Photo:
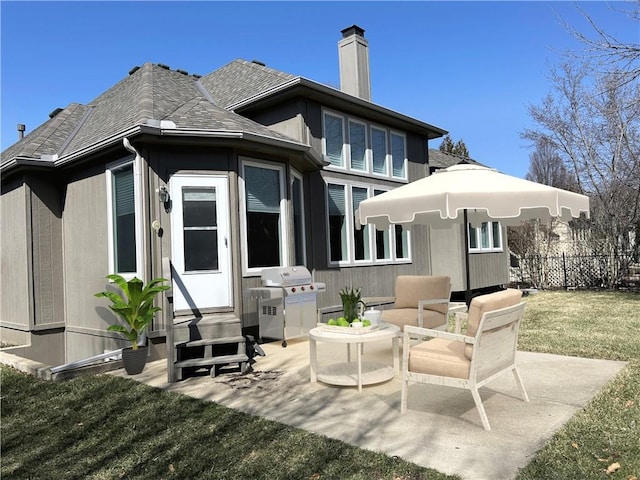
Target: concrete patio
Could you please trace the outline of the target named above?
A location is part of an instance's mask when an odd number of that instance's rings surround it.
[[[592,398],[626,363],[518,351],[518,367],[531,400],[528,404],[521,401],[514,378],[507,374],[480,390],[492,430],[484,431],[469,391],[430,385],[410,384],[407,414],[400,415],[400,380],[398,374],[389,382],[364,387],[360,394],[355,387],[337,387],[309,381],[309,342],[305,340],[290,340],[287,349],[277,342],[262,345],[267,355],[258,358],[251,373],[242,375],[233,370],[212,379],[205,372],[171,385],[166,382],[166,362],[158,361],[148,364],[144,372],[131,378],[149,385],[213,402],[372,450],[400,457],[416,464],[467,479],[482,480],[513,479],[520,468],[529,463],[535,454],[553,434]],[[318,361],[320,366],[346,360],[346,346],[318,343]],[[391,363],[390,341],[366,345],[365,359]],[[116,370],[113,375],[125,376],[124,370]]]

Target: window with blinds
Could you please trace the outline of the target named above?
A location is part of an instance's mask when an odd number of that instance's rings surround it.
[[[331,168],[356,172],[370,173],[376,175],[394,179],[407,180],[407,140],[405,134],[372,124],[363,120],[354,118],[335,112],[323,111],[323,142],[325,159],[329,162]]]
[[[371,260],[371,254],[369,238],[369,232],[372,226],[366,225],[359,228],[361,229],[354,228],[353,232],[354,246],[354,256],[355,260]],[[360,202],[367,199],[369,194],[369,188],[354,187],[351,188],[354,224],[355,222],[355,213],[359,206]]]
[[[266,166],[244,165],[243,173],[244,177],[246,220],[246,233],[248,268],[255,268],[277,266],[281,265],[282,240],[281,235],[281,223],[283,216],[281,201],[283,197],[281,177],[283,173],[281,168],[270,168]]]
[[[406,178],[406,158],[405,137],[395,133],[391,133],[390,137],[391,139],[391,152],[392,174],[393,177],[402,178]]]
[[[327,182],[328,249],[331,263],[343,266],[382,263],[405,263],[410,261],[410,251],[409,232],[401,227],[393,225],[384,230],[377,230],[371,225],[363,225],[360,230],[356,228],[356,212],[361,202],[385,191],[359,184],[339,183]]]
[[[112,236],[114,266],[115,274],[135,273],[137,268],[136,255],[136,234],[135,197],[133,163],[111,171],[112,203]]]
[[[343,126],[343,121],[341,117],[327,113],[324,114],[324,120],[325,153],[329,162],[333,165],[342,167],[344,165],[343,158],[344,137]]]
[[[328,201],[329,231],[329,240],[330,258],[332,262],[336,262],[348,260],[347,253],[348,252],[347,245],[346,198],[344,185],[329,184],[327,189]]]
[[[365,124],[349,120],[349,126],[350,166],[352,170],[363,171],[367,171],[366,148],[367,150],[366,133],[366,128]]]
[[[474,227],[470,224],[468,224],[469,239],[468,251],[474,253],[491,252],[499,252],[503,251],[502,234],[502,228],[500,222],[492,221],[494,222],[484,222],[478,227]]]

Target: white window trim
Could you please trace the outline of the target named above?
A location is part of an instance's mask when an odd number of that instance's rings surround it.
[[[375,230],[374,224],[364,225],[360,228],[369,228],[369,250],[371,258],[367,260],[356,260],[354,240],[355,222],[353,214],[353,199],[352,188],[363,188],[368,190],[367,198],[372,198],[375,190],[382,191],[390,191],[387,188],[360,182],[352,182],[334,179],[325,179],[327,190],[329,185],[339,185],[345,187],[345,202],[347,239],[347,259],[338,261],[331,261],[331,254],[328,195],[325,195],[325,206],[326,216],[325,220],[326,230],[326,244],[327,264],[332,267],[352,267],[372,265],[397,264],[412,263],[411,232],[405,228],[407,236],[407,248],[406,257],[398,258],[396,254],[395,225],[390,225],[387,230],[389,235],[391,257],[387,259],[376,259]]]
[[[302,232],[302,250],[301,255],[303,259],[307,259],[306,252],[306,230],[305,201],[304,188],[303,175],[299,172],[294,169],[290,170],[291,177],[290,196],[292,204],[292,216],[295,206],[293,203],[293,187],[294,179],[299,179],[301,187],[300,192]],[[294,243],[293,247],[295,248],[295,229],[294,232]],[[294,227],[292,217],[292,227]],[[294,253],[294,260],[295,258],[295,251]]]
[[[332,110],[323,108],[322,111],[322,150],[323,158],[330,164],[323,168],[330,170],[353,173],[359,175],[365,175],[395,181],[406,183],[408,182],[408,172],[407,137],[406,133],[399,131],[352,116]],[[342,134],[343,144],[341,152],[342,163],[340,166],[331,164],[327,155],[327,146],[325,133],[326,129],[325,115],[329,115],[342,119]],[[351,162],[350,123],[362,124],[365,128],[365,170],[352,169]],[[385,133],[385,173],[374,172],[373,167],[372,128]],[[403,166],[404,176],[397,176],[393,175],[392,153],[391,146],[391,134],[402,137],[404,144],[404,161]]]
[[[141,191],[141,165],[133,158],[126,159],[111,163],[106,166],[107,208],[108,261],[109,265],[109,274],[121,274],[126,280],[130,280],[136,277],[144,281],[142,274],[143,270],[142,246],[142,213],[143,209]],[[134,188],[134,200],[136,259],[136,272],[129,272],[125,273],[117,272],[115,266],[115,253],[114,236],[115,228],[113,222],[113,199],[113,172],[128,166],[133,164]]]
[[[473,228],[476,232],[476,236],[478,247],[472,248],[470,243],[472,238],[469,235],[469,240],[468,249],[469,253],[499,253],[504,251],[503,238],[503,227],[501,223],[497,221],[491,221],[482,223],[489,223],[491,228],[488,229],[489,239],[489,247],[482,247],[481,232],[481,226],[477,227],[473,227],[470,223],[467,228]],[[499,227],[500,247],[493,247],[493,232],[492,223],[498,223]]]
[[[276,170],[280,171],[280,200],[279,204],[280,210],[280,237],[281,241],[280,248],[280,265],[275,266],[289,266],[289,253],[290,249],[287,234],[290,221],[287,214],[285,188],[285,179],[286,169],[285,165],[268,161],[245,157],[240,157],[241,174],[238,179],[240,212],[240,222],[241,240],[244,252],[248,251],[247,227],[246,222],[247,211],[246,208],[246,193],[244,177],[244,170],[246,166]],[[242,257],[242,266],[243,276],[256,276],[261,274],[262,269],[267,267],[255,267],[249,268],[248,263],[248,254],[245,253]]]

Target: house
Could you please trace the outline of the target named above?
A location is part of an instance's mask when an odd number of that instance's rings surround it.
[[[236,60],[204,76],[149,63],[132,69],[128,76],[86,105],[74,103],[50,113],[51,118],[2,153],[0,331],[4,340],[22,345],[21,355],[56,366],[124,346],[122,339],[105,329],[113,320],[112,314],[94,293],[106,289],[105,275],[115,272],[148,280],[160,276],[164,257],[175,265],[174,316],[229,315],[241,320],[244,332],[255,331],[259,323],[255,303],[246,299],[242,292],[259,285],[263,267],[305,265],[328,290],[318,297],[319,307],[339,303],[338,291],[345,285],[362,286],[365,296],[392,295],[397,274],[431,274],[461,263],[462,246],[452,252],[444,239],[432,240],[427,227],[414,227],[410,232],[398,226],[387,231],[356,230],[353,213],[362,200],[429,174],[428,141],[448,133],[444,130],[371,102],[367,41],[361,28],[355,25],[342,31],[339,46],[340,90],[297,76],[281,72],[258,62]],[[157,356],[162,356],[165,326],[159,315],[149,333]],[[506,261],[503,279],[489,277],[489,285],[507,283]],[[455,274],[454,289],[464,289],[461,276]]]

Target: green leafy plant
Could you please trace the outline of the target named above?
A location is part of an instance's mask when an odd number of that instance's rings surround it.
[[[144,282],[136,277],[128,281],[120,275],[112,274],[105,277],[119,286],[122,292],[118,293],[107,291],[96,293],[95,297],[106,297],[113,303],[108,307],[124,321],[125,325],[118,324],[110,325],[107,330],[121,333],[125,337],[131,342],[133,351],[137,349],[140,335],[148,328],[154,317],[155,312],[160,311],[161,307],[155,307],[153,303],[156,296],[171,287],[162,284],[167,279],[161,278],[152,279],[145,287]]]
[[[358,319],[359,315],[360,306],[361,304],[365,310],[366,306],[365,302],[361,300],[361,288],[354,289],[353,287],[345,287],[340,290],[339,294],[342,302],[344,317],[349,324]]]

